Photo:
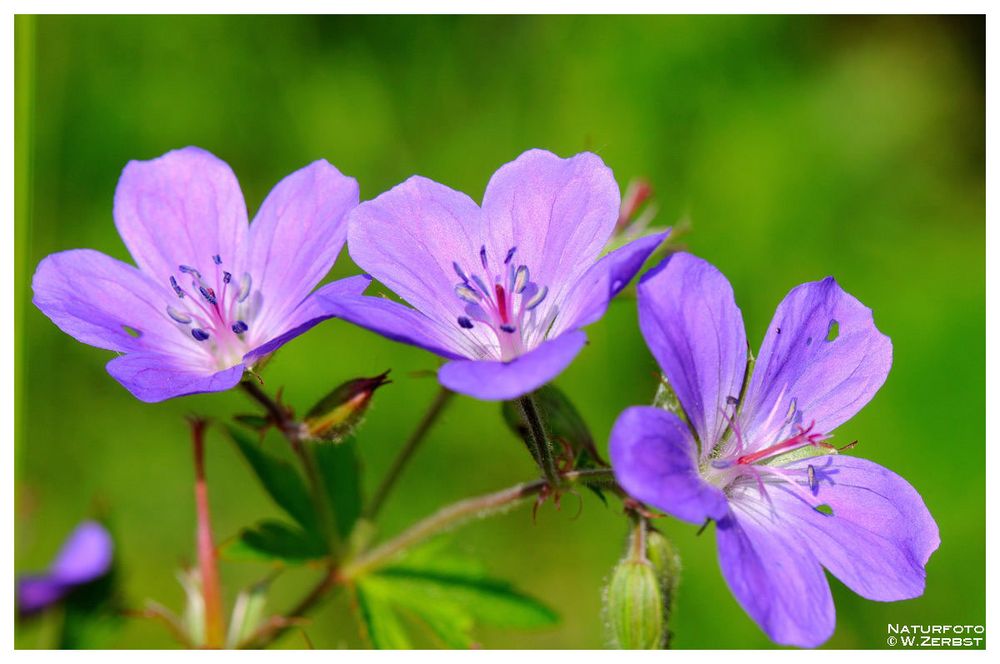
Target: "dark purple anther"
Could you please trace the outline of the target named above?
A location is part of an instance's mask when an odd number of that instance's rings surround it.
[[[199,286],[199,291],[205,300],[206,300],[211,304],[215,305],[217,301],[214,292],[211,288],[207,288],[203,286]]]
[[[232,277],[231,273],[227,272],[223,272],[223,282],[227,284],[231,281]]]
[[[248,326],[245,322],[241,320],[237,320],[232,326],[233,332],[237,334],[241,334],[247,331]]]
[[[472,329],[473,325],[472,321],[466,316],[460,316],[457,320],[458,324],[463,328],[468,329]]]
[[[485,245],[482,245],[479,253],[483,269],[488,269],[488,264]]]
[[[468,283],[469,279],[468,278],[458,263],[453,261],[453,268],[457,275],[464,283]]]
[[[209,334],[205,331],[201,329],[197,328],[193,328],[191,331],[192,336],[198,341],[204,341],[209,339]]]
[[[179,298],[184,298],[184,292],[179,286],[174,276],[170,276],[170,282],[171,286]]]
[[[516,246],[509,249],[504,260],[504,264],[509,264],[516,251],[517,247]]]
[[[500,325],[500,329],[504,332],[510,334],[514,333],[516,330],[515,326],[507,324],[502,324],[504,325]]]
[[[213,255],[212,258],[213,262],[217,265],[221,265],[222,261],[221,256],[217,254],[218,255]]]

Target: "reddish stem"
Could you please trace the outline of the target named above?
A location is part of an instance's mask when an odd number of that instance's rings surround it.
[[[191,423],[195,468],[195,491],[197,518],[197,547],[205,614],[205,638],[204,647],[209,648],[222,648],[224,644],[224,626],[220,579],[218,574],[217,555],[213,540],[204,463],[204,434],[207,424],[206,420],[191,418]]]

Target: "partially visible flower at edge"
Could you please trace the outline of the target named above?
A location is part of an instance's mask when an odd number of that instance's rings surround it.
[[[894,601],[921,596],[925,586],[925,565],[940,543],[938,528],[917,491],[899,476],[873,462],[839,453],[828,441],[830,432],[857,413],[884,383],[892,362],[891,341],[874,326],[871,311],[841,288],[832,277],[798,286],[781,302],[769,327],[751,376],[747,376],[747,344],[742,318],[727,279],[708,262],[679,252],[642,277],[638,287],[640,328],[676,395],[688,420],[656,407],[630,407],[618,419],[611,433],[610,458],[618,481],[632,496],[691,524],[716,520],[719,565],[736,599],[774,642],[812,648],[828,640],[835,628],[835,611],[824,567],[857,594],[875,601]]]
[[[72,532],[49,568],[45,573],[19,576],[17,580],[16,598],[18,613],[23,616],[33,615],[57,603],[76,587],[92,582],[107,574],[111,567],[113,556],[113,544],[111,536],[103,526],[93,521],[84,521]]]
[[[469,196],[417,175],[354,210],[349,218],[348,245],[352,260],[414,308],[379,297],[343,298],[330,305],[338,316],[394,340],[421,347],[450,360],[439,371],[439,381],[449,389],[485,400],[511,400],[544,385],[568,366],[587,341],[580,328],[601,318],[609,302],[632,278],[649,255],[662,243],[669,231],[641,238],[597,260],[616,227],[621,201],[613,174],[597,155],[585,152],[564,160],[544,150],[529,150],[497,171],[488,183],[481,208]]]
[[[61,329],[83,343],[121,353],[107,364],[107,371],[141,401],[154,402],[194,393],[226,390],[238,384],[244,371],[286,342],[332,315],[326,303],[343,294],[360,294],[371,280],[364,276],[346,278],[309,293],[330,270],[346,239],[346,215],[359,201],[358,183],[321,159],[285,178],[270,192],[249,227],[246,207],[238,182],[228,165],[204,150],[188,146],[149,161],[132,161],[125,167],[115,192],[114,217],[117,229],[139,269],[91,249],[80,249],[51,254],[40,263],[33,278],[34,304]]]

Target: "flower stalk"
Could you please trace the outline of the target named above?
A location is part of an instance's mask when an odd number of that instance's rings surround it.
[[[394,538],[363,554],[339,568],[331,568],[298,604],[283,617],[279,617],[266,623],[237,647],[242,648],[263,648],[277,639],[325,600],[333,590],[350,583],[365,574],[370,573],[390,562],[406,550],[440,533],[470,520],[485,518],[512,509],[532,497],[540,494],[550,486],[548,480],[538,479],[485,495],[465,499],[445,507],[415,524]],[[561,477],[563,487],[578,484],[594,486],[617,486],[611,469],[588,469],[564,473]]]
[[[193,417],[190,421],[192,435],[195,471],[195,491],[197,522],[197,550],[205,612],[205,633],[204,648],[223,648],[225,635],[221,586],[219,577],[217,553],[213,539],[204,462],[204,433],[207,426],[207,420]]]
[[[321,533],[330,551],[335,557],[342,553],[342,543],[337,535],[335,516],[327,504],[325,488],[311,451],[303,441],[303,428],[286,409],[264,392],[257,383],[251,380],[244,380],[240,384],[246,393],[265,408],[270,418],[288,442],[303,468],[309,488],[310,497],[319,522]]]
[[[438,419],[455,394],[443,386],[438,392],[429,408],[414,430],[393,462],[364,512],[363,516],[370,520],[375,518],[395,484],[409,460]]]

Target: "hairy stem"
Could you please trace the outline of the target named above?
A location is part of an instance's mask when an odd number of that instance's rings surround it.
[[[283,617],[266,623],[238,646],[242,648],[262,648],[268,645],[301,620],[329,596],[330,592],[388,563],[405,550],[435,535],[472,519],[485,518],[515,507],[526,499],[540,493],[550,486],[549,480],[535,480],[485,495],[466,499],[442,508],[390,540],[360,556],[339,569],[330,569],[315,587],[292,609]],[[611,469],[589,469],[565,473],[561,478],[564,485],[582,484],[596,486],[616,486]]]
[[[450,390],[441,387],[429,408],[404,444],[381,483],[375,492],[371,501],[365,509],[363,516],[370,520],[375,518],[412,455],[417,449],[454,395]]]
[[[197,549],[205,614],[205,648],[223,648],[225,633],[221,587],[218,570],[217,555],[213,539],[204,462],[204,433],[208,422],[198,418],[191,418],[191,424],[195,470],[195,490],[197,521]]]
[[[263,406],[276,427],[287,437],[292,429],[297,429],[297,424],[283,408],[278,403],[262,390],[258,384],[252,380],[243,380],[239,385],[249,396]]]
[[[538,461],[548,483],[554,488],[559,488],[560,478],[554,463],[552,446],[532,393],[519,397],[518,402],[523,412],[529,429],[529,433],[534,443],[534,448],[538,456]]]
[[[310,490],[310,495],[324,539],[332,553],[337,557],[341,552],[341,543],[336,533],[335,517],[326,500],[326,489],[316,466],[314,457],[301,438],[301,426],[280,404],[263,391],[257,383],[251,380],[243,380],[240,385],[248,395],[264,407],[272,421],[289,443],[293,451],[303,467]]]

